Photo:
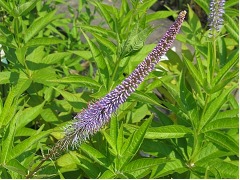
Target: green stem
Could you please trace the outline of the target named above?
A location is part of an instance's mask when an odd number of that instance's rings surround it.
[[[212,38],[213,42],[213,55],[212,66],[211,79],[211,83],[214,78],[214,73],[217,59],[216,54],[216,42],[215,33]]]
[[[26,179],[28,179],[32,178],[39,169],[40,169],[44,162],[50,159],[50,155],[47,155],[46,157],[42,159],[40,163],[31,171],[26,175]]]

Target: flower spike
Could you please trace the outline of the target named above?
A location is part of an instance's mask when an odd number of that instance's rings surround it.
[[[223,17],[224,12],[224,8],[225,0],[211,0],[210,3],[210,12],[208,20],[209,25],[210,29],[210,30],[214,30],[214,29],[218,32],[220,31],[221,27],[222,26],[224,21],[222,15]]]
[[[104,97],[93,104],[89,104],[88,108],[83,110],[75,116],[75,120],[66,128],[65,132],[65,136],[62,140],[58,141],[56,145],[51,149],[49,153],[54,155],[58,153],[59,151],[67,149],[69,146],[76,147],[86,140],[91,136],[97,132],[105,125],[109,122],[112,113],[113,113],[118,109],[120,105],[124,103],[131,94],[135,91],[138,86],[150,72],[154,69],[155,65],[159,62],[161,57],[168,51],[176,37],[184,20],[187,11],[182,11],[176,20],[168,30],[153,50],[135,69],[125,80],[114,89],[110,92]]]

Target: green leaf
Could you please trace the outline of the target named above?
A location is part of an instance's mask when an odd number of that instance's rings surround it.
[[[121,154],[122,147],[124,143],[125,138],[124,137],[124,130],[123,129],[124,127],[122,123],[121,125],[117,132],[118,133],[117,136],[116,142],[117,150],[118,154]],[[119,163],[115,163],[118,165],[119,165]]]
[[[217,38],[217,44],[218,48],[217,46],[218,50],[217,48],[218,51],[220,63],[220,66],[222,66],[226,64],[227,62],[227,49],[226,42],[227,40],[223,38]],[[215,78],[214,79],[215,81]]]
[[[27,173],[28,169],[26,168],[22,165],[21,164],[18,160],[14,159],[10,160],[7,164],[3,164],[3,167],[10,171],[15,172],[18,174],[23,175],[21,176],[25,176]]]
[[[42,63],[45,64],[55,64],[62,60],[66,57],[71,55],[71,53],[69,52],[56,52],[58,53],[49,54],[42,59]]]
[[[197,69],[193,64],[192,62],[187,59],[187,58],[183,56],[184,61],[190,73],[195,80],[201,85],[203,85],[203,80],[201,76],[199,76],[200,73]]]
[[[89,159],[85,158],[86,157],[82,158],[80,156],[80,163],[78,164],[87,176],[88,177],[92,179],[97,179],[99,176],[101,172],[99,168],[99,165],[98,164],[94,162]]]
[[[227,99],[227,97],[229,94],[235,87],[234,86],[228,89],[223,89],[219,96],[217,97],[213,100],[207,105],[208,107],[200,122],[200,126],[199,126],[201,130],[209,121],[211,121],[214,117],[219,111],[220,109],[225,103]]]
[[[239,177],[239,168],[238,164],[239,164],[238,162],[237,165],[234,164],[230,162],[226,162],[222,160],[218,159],[219,160],[213,160],[210,164],[210,168],[211,166],[210,170],[214,173],[218,173],[220,174],[220,178],[223,179],[238,179]]]
[[[225,18],[227,23],[229,23],[229,24],[234,31],[235,32],[237,33],[239,30],[239,26],[237,25],[238,23],[233,19],[234,18],[230,16],[226,13],[224,13],[224,18]]]
[[[41,63],[43,58],[46,56],[46,53],[44,49],[44,46],[40,46],[32,48],[32,52],[26,56],[26,63],[27,63],[29,68],[30,68],[31,70],[32,66],[33,65],[29,65],[29,61],[32,64],[33,64],[38,67],[38,65],[39,67]],[[38,69],[40,68],[36,68],[33,70]]]
[[[120,13],[119,11],[120,17],[121,17],[125,16],[126,12],[129,12],[130,10],[129,4],[127,0],[122,0],[121,2]]]
[[[87,77],[88,76],[83,76],[77,75],[79,76],[69,76],[59,79],[54,79],[46,80],[47,82],[59,84],[58,83],[62,84],[60,83],[67,84],[77,84],[79,86],[92,88],[97,89],[99,89],[101,85],[97,82],[91,78]]]
[[[38,0],[31,0],[29,1],[28,1],[22,4],[18,7],[17,7],[13,10],[15,11],[15,15],[20,16],[24,16],[32,10],[36,5],[37,1],[40,1]]]
[[[102,28],[98,26],[94,26],[90,25],[92,26],[85,25],[81,25],[81,29],[82,27],[83,29],[88,31],[92,33],[96,33],[101,34],[104,36],[110,37],[109,36],[115,39],[116,39],[116,35],[115,32],[112,31],[105,28]]]
[[[67,153],[58,158],[56,162],[59,167],[67,167],[68,169],[75,170],[77,169],[77,165],[81,164],[80,163],[80,159],[77,156],[77,155],[76,151],[71,151]]]
[[[81,145],[80,148],[83,151],[91,158],[96,162],[101,165],[107,167],[108,167],[108,163],[109,165],[107,157],[105,156],[100,152],[94,148],[89,145],[85,143]]]
[[[142,120],[147,116],[151,115],[151,113],[148,109],[148,105],[146,104],[143,105],[138,107],[136,110],[132,110],[131,121],[133,123],[138,123]]]
[[[14,140],[15,130],[15,121],[11,121],[10,125],[7,127],[1,140],[2,141],[1,146],[1,156],[0,161],[1,159],[1,164],[5,164],[6,162],[6,158],[7,160],[8,155],[12,150]]]
[[[167,125],[169,126],[155,127],[149,128],[147,132],[146,133],[145,138],[150,139],[165,139],[176,138],[180,138],[188,136],[194,133],[192,131],[191,129],[184,126],[178,125]]]
[[[204,132],[220,129],[227,129],[238,128],[239,126],[239,121],[238,117],[234,117],[236,118],[227,118],[217,119],[207,124],[202,130],[202,132]]]
[[[168,162],[164,164],[159,165],[155,170],[153,170],[151,175],[150,178],[150,179],[154,178],[158,178],[169,175],[170,174],[177,173],[181,174],[187,171],[189,169],[187,169],[185,164],[184,164],[179,160],[177,159],[171,162]]]
[[[210,11],[209,8],[208,1],[204,0],[197,0],[193,1],[196,2],[208,15]]]
[[[237,79],[239,72],[238,70],[234,70],[227,74],[226,78],[225,78],[219,82],[219,83],[207,90],[208,93],[212,94],[221,90],[225,88],[228,84],[233,82],[236,77]]]
[[[26,43],[31,39],[40,31],[44,28],[54,20],[58,17],[55,16],[56,11],[51,11],[53,12],[50,12],[44,16],[39,18],[40,19],[35,20],[25,32],[24,39],[25,43]]]
[[[197,159],[195,162],[196,167],[199,166],[207,166],[215,159],[225,157],[229,155],[233,155],[233,153],[231,152],[227,152],[227,150],[224,151],[221,147],[221,151],[219,148],[219,146],[214,144],[215,143],[210,142],[201,148],[201,149],[198,154]]]
[[[111,50],[111,51],[114,55],[116,52],[116,45],[112,42],[107,39],[108,38],[95,34],[97,33],[92,33],[92,34],[97,40],[100,44],[101,46],[101,44],[105,46],[110,50]]]
[[[130,98],[138,101],[144,103],[148,103],[152,105],[162,106],[160,103],[159,99],[158,98],[154,98],[151,96],[149,95],[151,94],[147,94],[140,91],[136,91],[132,94],[131,94]]]
[[[113,143],[117,145],[118,131],[119,131],[118,128],[119,128],[118,125],[118,118],[114,116],[111,118],[110,125],[110,135],[113,141]]]
[[[237,156],[239,152],[239,147],[237,142],[232,138],[229,135],[225,134],[224,134],[221,132],[214,131],[216,132],[210,131],[212,132],[207,132],[205,133],[206,137],[207,138],[218,145],[230,151],[231,152],[235,153]]]
[[[180,98],[180,91],[178,86],[176,85],[179,85],[171,82],[172,81],[172,77],[168,76],[164,76],[166,77],[161,78],[161,80],[165,88],[163,90],[167,89],[166,90],[166,92],[164,93],[167,98],[168,98],[170,102],[175,101],[173,102],[178,102],[179,105],[181,101]]]
[[[113,179],[117,176],[110,170],[107,170],[98,178],[101,179]]]
[[[234,118],[239,115],[239,109],[229,109],[231,110],[226,110],[222,112],[220,112],[217,114],[218,115],[214,117],[214,120],[218,119],[229,118]]]
[[[20,129],[17,130],[19,131],[17,131],[15,136],[17,137],[18,136],[22,137],[25,136],[27,137],[32,136],[35,134],[36,134],[37,130],[35,130],[31,128],[28,128],[24,127]]]
[[[233,67],[238,63],[239,56],[237,53],[233,58],[224,65],[223,68],[222,67],[215,78],[214,77],[213,84],[218,84],[227,74],[231,69]]]
[[[115,140],[108,134],[104,131],[103,130],[103,134],[111,148],[112,148],[111,151],[111,153],[112,151],[114,155],[117,155],[116,142],[117,141],[113,141]]]
[[[5,84],[10,83],[14,84],[19,80],[27,80],[27,76],[23,73],[20,73],[8,71],[2,71],[4,72],[0,72],[0,84]]]
[[[88,60],[93,57],[91,51],[69,51],[72,52],[74,54],[75,54],[81,57],[85,60]]]
[[[238,25],[236,25],[236,21],[235,21],[229,16],[225,13],[224,12],[224,16],[226,19],[227,23],[224,24],[224,25],[226,29],[236,42],[239,42],[239,38],[238,33],[239,32]]]
[[[180,76],[180,83],[179,81],[180,87],[180,95],[181,101],[184,106],[184,109],[187,111],[189,111],[195,108],[196,107],[196,103],[194,98],[191,92],[187,89],[185,81],[185,76],[186,78],[185,72],[184,74],[183,70]]]
[[[86,103],[86,101],[85,100],[81,98],[81,94],[79,93],[80,94],[75,94],[62,90],[61,90],[57,88],[53,88],[56,90],[60,93],[61,93],[61,94],[67,101],[72,102],[82,102]]]
[[[13,39],[13,35],[8,35],[8,37],[6,37],[2,35],[0,35],[0,42],[1,44],[15,49],[16,48],[18,47],[14,38]]]
[[[226,8],[228,8],[235,5],[239,3],[239,1],[237,0],[228,0],[227,2],[226,0],[225,7]]]
[[[28,138],[24,140],[20,143],[15,146],[10,153],[11,154],[7,157],[7,161],[12,160],[10,159],[14,159],[26,151],[32,146],[37,144],[39,140],[40,140],[48,135],[52,132],[52,128],[51,130],[45,131],[35,134],[35,135]]]
[[[4,0],[0,0],[0,6],[6,10],[10,15],[12,15],[12,11],[10,5],[9,7],[9,3],[8,3]]]
[[[162,11],[158,11],[150,14],[147,14],[146,21],[149,22],[156,20],[163,19],[173,15],[176,14],[174,11],[168,11],[160,10]]]
[[[141,158],[136,160],[135,160],[126,165],[123,169],[123,171],[131,174],[135,172],[136,171],[150,168],[154,166],[168,162],[169,160],[161,158]]]
[[[49,82],[49,80],[54,79],[52,80],[57,79],[57,75],[55,71],[55,69],[53,69],[53,68],[49,66],[49,67],[35,71],[33,72],[32,76],[32,80],[35,82],[46,85],[51,87],[55,84],[53,82]],[[35,64],[39,66],[41,65],[39,64]]]
[[[17,100],[20,95],[27,89],[28,89],[32,81],[29,79],[25,80],[18,81],[18,84],[12,88],[13,89],[9,91],[7,98],[4,104],[4,107],[1,114],[0,115],[0,129],[1,127],[6,125],[10,122],[14,115],[16,110],[17,110]]]
[[[230,106],[234,109],[239,109],[239,102],[237,98],[237,97],[236,93],[235,95],[233,94],[229,94],[229,100]],[[235,92],[237,92],[236,90]]]
[[[25,63],[25,57],[27,50],[27,48],[25,47],[19,47],[21,48],[17,48],[15,52],[15,53],[17,57],[17,59],[24,67]]]
[[[109,72],[106,61],[105,60],[101,52],[97,46],[89,39],[85,33],[83,33],[83,34],[87,41],[90,47],[92,54],[93,57],[99,69],[101,78],[101,79],[105,84],[106,87],[106,83],[107,79],[109,76],[108,72]]]
[[[66,42],[67,41],[63,40],[53,37],[52,38],[46,37],[38,37],[40,38],[35,38],[28,41],[25,45],[26,47],[35,46],[49,45],[58,44],[62,43],[62,44]]]
[[[131,31],[131,32],[128,37],[121,45],[120,58],[123,58],[131,54],[132,52],[140,50],[143,46],[145,41],[148,36],[152,31],[152,28],[148,28],[142,29],[139,24],[136,24]]]
[[[97,6],[97,10],[100,12],[101,16],[105,19],[109,26],[113,31],[116,20],[116,17],[113,16],[117,14],[115,13],[119,11],[117,9],[116,7],[101,3],[100,3],[96,1],[91,1],[91,3],[95,6]]]
[[[23,127],[33,120],[39,115],[40,115],[40,114],[45,103],[45,102],[42,103],[34,107],[30,107],[25,109],[25,111],[24,109],[19,117],[19,121],[16,125],[16,129],[22,128]]]
[[[198,17],[189,5],[188,3],[188,19],[190,27],[191,27],[192,33],[196,34],[197,33],[202,29],[201,23]]]
[[[150,123],[151,123],[151,119],[148,119],[141,125],[139,129],[132,134],[127,140],[123,146],[121,152],[120,157],[121,155],[120,163],[120,167],[123,168],[134,156],[136,154],[142,143],[146,132]]]

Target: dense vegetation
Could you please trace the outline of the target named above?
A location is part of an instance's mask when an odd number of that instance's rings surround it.
[[[19,178],[130,178],[238,178],[239,150],[239,139],[238,102],[235,95],[238,90],[238,81],[239,37],[237,0],[230,0],[226,2],[223,16],[224,22],[219,32],[209,31],[209,27],[202,25],[199,19],[189,5],[187,10],[187,18],[181,29],[181,33],[177,35],[177,41],[182,42],[179,54],[170,49],[166,55],[169,60],[163,59],[156,68],[112,117],[109,125],[76,148],[60,154],[50,160],[42,161],[42,158],[56,142],[64,136],[63,129],[73,119],[74,115],[108,93],[130,74],[155,46],[155,44],[143,44],[154,29],[150,24],[152,21],[171,16],[176,18],[179,12],[168,9],[149,14],[145,12],[154,4],[155,0],[122,0],[119,8],[115,6],[107,5],[100,1],[88,0],[79,0],[79,7],[68,6],[68,12],[62,13],[56,12],[59,5],[68,5],[68,1],[60,0],[51,1],[29,0],[18,0],[14,1],[0,0],[0,38],[1,50],[0,73],[0,178],[14,179]],[[206,14],[210,14],[209,1],[201,0],[194,0]],[[99,21],[98,25],[93,25],[92,21]],[[42,162],[41,166],[37,167]]]

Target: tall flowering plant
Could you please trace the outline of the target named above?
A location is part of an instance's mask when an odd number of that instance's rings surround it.
[[[194,0],[209,16],[209,28],[205,29],[189,5],[187,21],[182,22],[186,12],[181,12],[175,23],[169,29],[157,46],[141,64],[139,60],[144,59],[151,45],[143,45],[150,31],[147,23],[174,15],[175,11],[160,11],[152,13],[145,13],[156,0],[121,0],[121,7],[107,4],[101,1],[77,1],[78,7],[67,2],[69,11],[59,16],[56,12],[56,7],[63,5],[63,1],[8,1],[0,0],[1,11],[0,42],[4,55],[0,62],[0,179],[42,178],[99,178],[110,179],[114,178],[151,179],[155,178],[190,179],[214,178],[221,179],[239,179],[239,105],[235,93],[238,92],[239,54],[238,0],[222,1],[211,1],[209,5],[203,0]],[[59,133],[55,131],[72,116],[72,108],[79,108],[86,100],[88,91],[74,92],[79,87],[99,89],[103,84],[107,89],[118,82],[117,78],[136,65],[133,59],[137,59],[138,65],[132,74],[104,97],[92,103],[72,120],[64,130],[65,137],[57,143],[43,156],[40,150],[46,151],[46,144],[53,143],[52,137],[59,139]],[[162,61],[160,65],[169,70],[159,79],[159,72],[155,71],[150,76],[152,83],[145,82],[141,89],[139,85],[154,68],[160,57],[167,51],[168,61]],[[175,37],[181,42],[180,54],[168,49]],[[93,27],[92,21],[99,17],[95,12],[101,15],[108,28],[103,28],[102,23]],[[53,164],[50,160],[67,149],[77,147],[78,151],[70,151],[55,159]],[[146,105],[146,101],[156,105],[160,103],[169,110],[166,114],[159,106]],[[98,97],[106,89],[102,88],[90,97]],[[136,101],[125,102],[131,94],[133,99],[140,98]],[[92,65],[97,66],[98,73],[93,73]],[[101,131],[99,130],[109,123],[111,127]],[[81,41],[83,35],[89,44]],[[89,32],[92,36],[88,37],[84,32]],[[83,142],[92,137],[90,143]],[[139,92],[133,93],[139,86]],[[181,33],[177,34],[181,25]],[[86,60],[82,65],[82,59]]]
[[[74,121],[69,123],[65,130],[65,137],[56,143],[56,145],[50,150],[48,155],[46,155],[42,161],[33,171],[28,174],[27,178],[31,177],[36,170],[41,167],[42,163],[48,159],[53,157],[57,154],[66,149],[70,146],[75,147],[81,145],[81,143],[87,140],[91,136],[97,132],[105,125],[109,122],[111,117],[112,113],[116,112],[120,105],[124,103],[131,94],[135,91],[138,86],[144,79],[154,68],[159,61],[161,57],[168,51],[176,37],[184,20],[187,11],[181,11],[176,20],[167,31],[157,45],[152,51],[136,68],[127,78],[123,80],[121,84],[114,89],[101,99],[93,103],[89,104],[88,108],[83,110],[75,116]]]
[[[77,114],[74,121],[66,128],[65,133],[65,137],[57,143],[55,147],[50,151],[53,152],[68,148],[68,146],[75,146],[79,145],[89,137],[97,132],[105,125],[109,122],[112,113],[113,113],[118,109],[120,105],[124,103],[131,94],[135,91],[138,86],[144,79],[154,68],[159,61],[161,57],[168,51],[177,35],[179,31],[185,17],[187,11],[182,11],[176,20],[173,24],[168,30],[150,54],[146,57],[144,61],[140,63],[132,73],[119,85],[115,89],[110,92],[104,97],[96,102],[89,104],[88,108],[83,110]]]

